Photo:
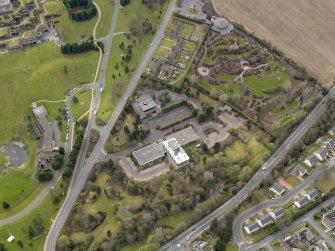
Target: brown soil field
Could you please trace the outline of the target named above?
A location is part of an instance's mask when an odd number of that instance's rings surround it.
[[[215,9],[218,14],[223,16],[244,26],[248,31],[252,31],[258,36],[268,41],[285,53],[289,57],[304,67],[321,82],[326,86],[329,86],[335,75],[335,0],[212,0]]]

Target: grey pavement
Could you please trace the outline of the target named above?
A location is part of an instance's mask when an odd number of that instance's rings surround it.
[[[67,197],[54,222],[47,236],[44,248],[45,251],[53,251],[56,247],[58,237],[75,203],[77,198],[86,182],[87,178],[95,163],[101,155],[101,150],[106,142],[110,132],[122,111],[127,100],[133,93],[137,85],[138,80],[153,54],[157,48],[161,40],[164,36],[164,32],[169,23],[169,20],[173,12],[175,5],[175,0],[171,0],[165,15],[152,43],[135,72],[130,81],[127,88],[108,122],[101,132],[99,140],[90,156],[86,161],[85,154],[82,150],[87,148],[89,144],[89,132],[94,121],[91,115],[89,121],[87,130],[83,144],[69,190],[67,194]],[[104,50],[107,52],[104,55],[101,67],[100,76],[98,84],[98,88],[103,87],[108,59],[108,55],[111,47],[112,39],[110,36]],[[114,34],[114,31],[120,6],[120,2],[116,0],[109,34]],[[100,92],[97,92],[93,101],[93,109],[97,109],[99,107],[100,99]]]
[[[248,197],[253,190],[258,187],[262,180],[269,174],[291,149],[293,145],[300,140],[311,126],[318,120],[320,116],[327,108],[327,101],[335,95],[335,87],[334,85],[323,99],[313,110],[308,116],[274,153],[262,166],[241,190],[237,193],[235,197],[230,199],[213,211],[194,224],[157,250],[163,251],[172,250],[177,250],[177,246],[181,244],[188,243],[197,237],[204,231],[208,229],[213,219],[217,218],[219,219],[234,208],[235,208]]]

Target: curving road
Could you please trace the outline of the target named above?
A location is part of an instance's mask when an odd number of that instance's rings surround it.
[[[308,177],[301,183],[286,193],[280,198],[276,200],[267,200],[248,210],[239,215],[234,222],[233,229],[233,244],[238,244],[241,250],[249,246],[245,241],[242,229],[245,221],[252,216],[261,211],[265,209],[270,207],[281,206],[286,204],[296,195],[313,183],[322,173],[326,171],[329,166],[327,162],[321,167],[314,170],[312,174]]]
[[[79,157],[76,168],[66,199],[55,220],[48,234],[44,247],[44,251],[50,251],[55,250],[58,237],[66,220],[69,215],[76,200],[87,179],[87,178],[95,163],[98,160],[104,145],[109,135],[110,131],[121,113],[126,102],[129,96],[131,96],[136,87],[138,80],[159,44],[161,39],[164,37],[164,32],[169,23],[169,20],[174,10],[176,0],[171,0],[165,15],[152,43],[130,81],[126,90],[107,124],[102,128],[99,140],[89,158],[85,161],[85,151],[89,144],[89,140],[86,141],[85,138]],[[107,40],[107,46],[105,43],[105,49],[106,53],[104,55],[100,73],[100,77],[98,83],[98,88],[103,87],[108,60],[108,55],[110,51],[112,40],[112,35],[110,35]],[[114,31],[120,6],[119,1],[115,1],[115,6],[109,34],[114,34]],[[100,92],[97,92],[92,105],[93,109],[97,109],[100,101]],[[88,126],[87,134],[88,135],[94,121],[91,114]]]
[[[331,98],[335,96],[335,86],[333,86],[328,93],[309,115],[298,127],[284,142],[262,166],[243,188],[239,191],[235,197],[230,199],[219,207],[183,232],[160,248],[159,251],[176,250],[180,250],[180,246],[188,245],[190,241],[194,239],[202,233],[203,231],[208,229],[212,220],[216,218],[220,219],[228,212],[234,208],[235,208],[249,196],[252,191],[258,187],[261,182],[275,167],[289,151],[294,144],[299,141],[311,126],[317,121],[320,116],[327,108],[327,101]]]

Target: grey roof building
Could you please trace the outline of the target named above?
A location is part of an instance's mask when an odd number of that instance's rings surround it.
[[[335,146],[335,140],[331,139],[327,139],[327,140],[324,144],[324,145],[328,145],[332,150]]]
[[[259,224],[255,221],[252,222],[244,226],[245,231],[249,234],[251,234],[258,231],[259,229],[260,231],[260,227]]]
[[[305,196],[302,196],[300,197],[296,200],[294,201],[294,205],[299,208],[301,208],[305,206],[309,203],[309,199]]]
[[[315,153],[315,157],[316,156],[318,160],[323,161],[327,156],[331,150],[331,148],[328,144],[324,144],[326,145],[321,146],[319,150]]]
[[[170,139],[175,138],[181,146],[184,146],[189,144],[199,139],[199,137],[195,130],[191,126],[188,127],[181,130],[166,136],[166,139]]]
[[[148,112],[150,110],[156,109],[157,105],[153,99],[153,98],[149,96],[150,97],[146,97],[140,100],[139,101],[139,105],[142,111],[144,112]]]
[[[269,213],[273,219],[275,219],[279,218],[283,216],[285,211],[283,208],[279,207],[274,209]]]
[[[218,17],[214,16],[211,18],[212,28],[213,30],[220,33],[221,35],[225,35],[230,33],[233,29],[234,28],[232,24],[229,23],[229,21],[222,17]]]
[[[149,145],[138,150],[133,152],[133,155],[136,160],[140,166],[144,166],[149,164],[164,157],[166,153],[166,149],[164,147],[162,143],[155,143],[157,142],[154,143]]]
[[[319,191],[318,190],[314,188],[314,189],[311,190],[307,193],[303,195],[306,196],[309,200],[313,200],[319,195]]]
[[[259,226],[263,228],[264,227],[272,223],[273,223],[273,219],[272,218],[269,214],[266,214],[260,217],[256,218],[256,222],[260,225]]]
[[[317,157],[313,154],[314,155],[311,155],[304,160],[304,163],[310,167],[313,167],[318,161]]]
[[[327,228],[328,231],[334,231],[335,227],[335,211],[333,207],[332,209],[328,211],[322,215],[322,221],[321,221],[323,225]]]
[[[53,158],[55,146],[54,131],[52,125],[48,122],[47,117],[47,112],[44,106],[39,106],[37,107],[33,107],[32,111],[35,117],[35,126],[37,133],[38,133],[40,138],[39,143],[39,151],[37,161],[37,165],[40,169],[41,168],[48,166],[51,162]]]
[[[281,186],[281,185],[276,182],[270,187],[270,191],[274,192],[277,196],[281,196],[285,191],[285,188]]]
[[[296,167],[291,170],[291,174],[294,176],[301,176],[301,177],[305,175],[307,172],[307,171],[304,167],[300,166],[298,166]]]

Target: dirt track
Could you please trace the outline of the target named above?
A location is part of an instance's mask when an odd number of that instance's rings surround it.
[[[320,80],[323,84],[328,85],[335,75],[335,0],[212,0],[217,13],[241,24],[247,29],[254,32],[260,37],[264,38],[307,69]]]

